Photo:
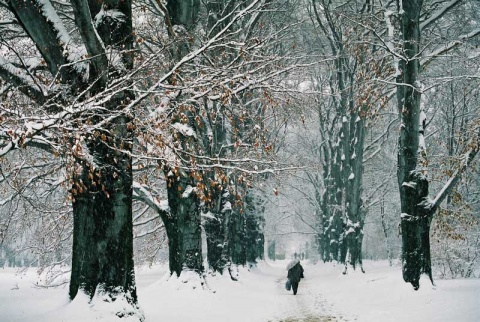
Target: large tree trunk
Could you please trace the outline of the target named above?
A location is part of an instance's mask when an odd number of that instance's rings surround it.
[[[421,95],[418,82],[419,66],[420,23],[419,18],[423,3],[421,0],[413,0],[411,1],[404,1],[401,16],[401,28],[403,39],[403,51],[406,57],[400,62],[400,68],[402,72],[398,79],[397,93],[398,105],[402,125],[400,131],[399,137],[398,170],[397,174],[400,193],[401,207],[401,217],[403,278],[407,282],[411,283],[415,290],[419,288],[419,281],[421,273],[427,273],[432,279],[431,272],[430,245],[429,237],[430,225],[433,214],[433,209],[426,207],[428,194],[428,182],[426,176],[419,167],[419,136],[423,134],[423,126],[420,122],[420,101]]]
[[[347,221],[345,229],[347,251],[350,257],[348,261],[354,269],[359,265],[363,273],[362,255],[363,228],[366,214],[361,197],[363,189],[363,159],[365,132],[364,119],[357,113],[353,113],[350,118],[350,125],[351,129],[350,148],[351,150],[348,169],[350,173],[347,179],[346,190],[346,207]]]
[[[87,136],[80,132],[79,137],[75,138],[73,154],[78,158],[73,168],[73,184],[72,188],[74,223],[71,282],[69,293],[72,300],[80,289],[91,298],[98,292],[102,292],[113,299],[123,294],[131,304],[135,304],[137,300],[134,276],[133,259],[132,214],[132,175],[131,168],[132,134],[127,128],[131,118],[120,114],[98,131],[98,135]],[[130,70],[133,66],[133,55],[127,52],[133,47],[131,0],[93,1],[71,0],[72,10],[82,43],[74,45],[75,38],[70,36],[51,1],[28,0],[24,1],[11,0],[9,6],[45,61],[54,80],[68,86],[69,91],[56,100],[59,106],[68,105],[71,98],[75,97],[74,101],[80,101],[85,98],[78,93],[87,93],[92,97],[106,88],[108,76],[112,78],[122,76],[123,71],[116,70],[116,66],[108,66],[106,52],[108,45],[122,51],[123,67]],[[104,117],[110,117],[128,103],[132,96],[128,91],[124,90],[105,102],[103,115],[97,113],[86,121],[82,121],[81,114],[78,122],[80,127],[102,121]],[[115,10],[122,13],[122,19],[111,21],[105,18],[94,25],[91,20],[100,10],[103,4],[103,10]],[[84,46],[92,59],[84,64],[89,64],[89,78],[87,67],[74,60],[83,58],[72,54],[70,46]],[[85,154],[92,158],[84,158]],[[65,39],[72,42],[67,44]],[[85,139],[86,147],[82,143]]]
[[[225,189],[218,189],[212,188],[214,202],[213,209],[210,209],[209,215],[205,217],[204,226],[206,235],[207,251],[207,259],[210,270],[218,272],[222,274],[229,261],[228,250],[227,228],[231,216],[232,210],[229,198],[229,192]]]
[[[166,171],[168,183],[168,200],[171,211],[171,217],[166,218],[165,225],[168,238],[169,252],[169,265],[171,274],[176,273],[178,277],[183,270],[191,270],[200,274],[203,270],[200,217],[199,204],[198,198],[192,186],[193,184],[191,179],[183,170],[179,169],[172,171],[169,167]]]
[[[227,237],[229,241],[228,246],[228,253],[230,257],[232,264],[237,265],[246,265],[247,261],[246,248],[245,242],[246,238],[245,233],[245,216],[237,210],[232,211],[232,214],[228,223],[228,235]]]
[[[83,290],[88,296],[93,297],[96,290],[107,292],[111,296],[124,292],[129,294],[128,298],[133,302],[137,300],[134,276],[133,252],[132,215],[132,180],[131,159],[128,154],[114,151],[99,139],[91,148],[91,152],[98,155],[97,163],[102,167],[94,170],[89,164],[82,164],[82,173],[76,179],[72,189],[73,199],[74,226],[73,241],[72,268],[70,287],[70,298],[74,299],[79,289]],[[108,138],[115,142],[114,146],[123,146],[127,151],[132,149],[131,135],[123,131],[127,118],[122,118],[117,121],[118,134],[120,139]]]
[[[107,293],[114,298],[120,293],[126,293],[126,299],[135,304],[137,299],[134,275],[133,252],[132,199],[132,188],[133,184],[131,151],[133,146],[132,131],[128,125],[133,120],[128,116],[119,116],[108,123],[104,132],[87,142],[88,152],[94,159],[93,165],[81,161],[82,173],[75,180],[73,188],[74,235],[70,297],[73,299],[80,288],[92,298],[96,289]],[[90,3],[88,7],[85,2],[75,1],[74,6],[77,24],[82,28],[85,17],[93,17],[101,10],[116,10],[121,12],[124,18],[112,21],[106,18],[96,23],[96,31],[105,46],[111,46],[126,51],[122,56],[124,66],[129,69],[133,69],[133,56],[127,51],[133,47],[131,0],[102,3]],[[108,111],[115,112],[132,99],[132,92],[122,91],[105,104]],[[82,31],[82,37],[86,43],[87,48],[92,48],[87,39],[93,39],[96,35],[85,35],[88,28]],[[116,66],[111,66],[111,74],[119,77],[123,73],[116,70]]]
[[[264,237],[263,233],[264,225],[264,208],[262,199],[251,191],[249,191],[245,198],[245,217],[246,225],[245,223],[246,235],[246,252],[247,262],[254,264],[259,259],[263,259],[264,255]]]
[[[170,272],[179,276],[183,270],[191,270],[200,274],[203,270],[201,235],[200,201],[197,194],[195,180],[180,167],[165,164],[164,169],[167,181],[168,200],[171,216],[162,218],[164,222],[168,238],[169,252],[169,262]],[[169,31],[169,35],[176,43],[171,52],[174,64],[179,61],[189,52],[188,32],[192,30],[196,24],[200,1],[196,0],[183,1],[167,0],[167,6],[166,23]],[[183,125],[180,114],[186,113],[189,120],[189,126],[195,127],[194,115],[186,109],[178,108],[178,114],[174,114],[175,122]],[[184,151],[189,151],[188,144],[196,145],[192,138],[178,132],[172,136],[178,136],[179,143]],[[176,100],[181,101],[184,95],[180,95]]]

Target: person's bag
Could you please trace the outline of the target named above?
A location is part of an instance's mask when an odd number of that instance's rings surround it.
[[[289,278],[287,278],[285,286],[286,290],[290,291],[291,289],[291,282]]]

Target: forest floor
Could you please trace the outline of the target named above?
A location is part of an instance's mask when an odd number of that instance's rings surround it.
[[[367,321],[371,322],[406,321],[460,321],[467,322],[480,321],[480,279],[437,280],[433,287],[427,278],[422,279],[420,291],[414,291],[411,286],[402,282],[400,266],[390,267],[387,262],[366,261],[364,265],[366,273],[351,270],[344,276],[342,266],[319,263],[315,265],[307,261],[302,261],[305,271],[305,278],[301,281],[297,296],[285,290],[286,270],[287,261],[263,262],[250,269],[243,268],[239,270],[238,281],[232,281],[228,275],[207,276],[206,282],[187,276],[172,278],[167,275],[165,265],[137,268],[137,279],[139,303],[147,322],[226,322],[326,322]],[[7,268],[0,270],[0,321],[5,322],[74,322],[81,321],[126,322],[132,319],[119,319],[110,312],[105,311],[102,302],[91,303],[76,299],[70,303],[67,298],[68,284],[54,288],[43,288],[38,285],[39,278],[34,269],[23,271]]]

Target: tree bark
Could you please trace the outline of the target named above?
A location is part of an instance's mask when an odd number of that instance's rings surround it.
[[[98,163],[103,167],[95,170],[90,165],[83,163],[81,175],[75,178],[75,182],[72,189],[74,221],[72,267],[70,286],[70,298],[74,299],[80,289],[92,298],[95,294],[96,290],[107,293],[112,297],[124,292],[132,303],[136,303],[137,299],[134,275],[132,217],[132,181],[131,158],[127,153],[115,152],[99,139],[91,145],[91,152],[99,155]],[[125,126],[127,119],[117,120],[117,127],[122,133],[117,133],[122,139],[108,138],[116,141],[115,146],[123,145],[127,150],[131,149],[131,135],[122,130]]]
[[[86,151],[73,151],[77,157],[72,177],[74,182],[71,189],[74,220],[72,266],[69,294],[73,300],[80,289],[91,298],[98,292],[104,293],[113,299],[124,295],[131,304],[136,305],[137,299],[134,276],[133,258],[132,211],[132,161],[130,156],[132,149],[132,134],[128,127],[132,117],[117,112],[133,97],[129,90],[123,90],[104,104],[105,112],[92,118],[88,122],[100,122],[105,117],[111,117],[111,111],[120,114],[100,129],[98,135],[85,136]],[[45,61],[52,76],[52,81],[68,85],[70,95],[84,91],[94,95],[105,89],[105,81],[97,86],[89,86],[85,68],[78,64],[77,57],[69,52],[72,40],[50,1],[27,0],[23,1],[11,0],[9,6]],[[92,2],[95,6],[95,10],[83,0],[73,2],[75,23],[87,22],[90,28],[80,31],[83,40],[90,39],[96,40],[98,45],[99,37],[105,42],[122,51],[131,49],[133,45],[131,10],[131,0],[125,0]],[[90,19],[99,12],[101,4],[107,9],[119,10],[125,18],[105,24],[101,21],[98,26],[101,30],[94,30]],[[117,71],[114,66],[104,66],[102,72],[113,77],[120,76],[122,72]],[[131,53],[122,53],[126,68],[130,69],[134,66]],[[106,62],[104,47],[97,46],[95,53],[101,61]],[[60,106],[68,105],[72,96],[64,95],[55,102]],[[88,160],[79,155],[89,155],[93,161]],[[87,15],[90,21],[83,20]]]
[[[66,63],[70,63],[63,53],[64,48],[58,33],[52,21],[48,18],[49,11],[52,6],[50,2],[41,3],[37,0],[13,0],[8,2],[10,9],[31,39],[35,44],[38,50],[44,59],[52,75],[63,83],[72,83],[80,78],[81,75],[77,74],[72,66],[65,67]]]
[[[233,265],[240,265],[244,266],[247,262],[246,247],[245,242],[246,238],[245,233],[245,217],[237,210],[233,210],[230,220],[228,224],[228,252]]]
[[[229,261],[228,250],[228,245],[229,241],[227,237],[227,229],[230,219],[232,211],[229,200],[229,192],[225,189],[217,189],[212,187],[211,189],[213,194],[212,198],[214,199],[213,209],[210,209],[210,216],[206,216],[204,223],[204,227],[206,235],[207,249],[207,259],[210,269],[217,272],[222,273]]]
[[[428,182],[426,176],[419,167],[419,136],[423,134],[423,129],[420,124],[420,101],[421,95],[418,82],[419,66],[420,23],[419,19],[423,1],[419,0],[403,1],[401,11],[401,26],[405,58],[400,61],[400,69],[402,73],[398,78],[397,94],[398,106],[402,123],[399,136],[398,169],[397,173],[401,204],[402,260],[403,279],[407,282],[411,283],[416,291],[419,287],[420,275],[426,272],[432,280],[431,269],[429,232],[433,213],[433,209],[426,207],[426,200],[428,196]]]
[[[168,238],[169,250],[169,260],[170,272],[180,276],[182,270],[191,270],[200,274],[204,270],[202,256],[201,233],[201,222],[199,200],[194,179],[181,168],[170,165],[165,165],[164,170],[167,181],[167,190],[169,206],[171,210],[171,217],[163,218]],[[169,36],[177,43],[171,51],[174,63],[180,61],[189,51],[188,32],[195,26],[198,14],[199,0],[180,1],[168,0],[167,5],[166,19],[171,28]],[[188,151],[187,144],[195,144],[191,138],[177,132],[183,150]],[[188,124],[194,128],[194,116],[190,111],[181,109],[188,117]],[[173,122],[182,123],[178,114]],[[182,27],[186,32],[181,31]]]
[[[249,191],[245,198],[245,217],[246,225],[245,223],[246,235],[246,252],[247,262],[254,264],[259,259],[263,259],[264,253],[264,237],[263,233],[264,221],[264,207],[261,199],[250,191]]]
[[[167,0],[167,9],[170,16],[172,26],[178,25],[182,25],[189,31],[194,28],[197,22],[197,19],[200,7],[200,0],[181,0],[183,1],[175,0]]]
[[[364,113],[363,109],[359,112],[352,112],[350,116],[350,145],[348,148],[351,150],[347,168],[350,174],[347,179],[346,188],[346,208],[347,220],[345,229],[346,239],[346,247],[350,258],[348,260],[351,266],[355,269],[358,264],[363,272],[362,257],[362,252],[363,228],[366,214],[361,196],[363,191],[363,161],[365,134],[365,124]]]
[[[171,274],[176,273],[178,277],[183,270],[191,270],[200,274],[203,270],[200,217],[199,208],[199,200],[192,186],[192,181],[184,171],[179,169],[175,170],[167,167],[166,169],[168,200],[171,211],[171,217],[166,218],[165,225],[168,238],[169,252],[169,265]]]

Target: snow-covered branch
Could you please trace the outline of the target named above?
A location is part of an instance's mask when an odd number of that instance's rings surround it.
[[[0,77],[9,83],[15,86],[24,94],[36,102],[41,105],[47,101],[47,89],[42,85],[34,81],[34,79],[22,69],[17,67],[3,59],[0,55]]]
[[[107,70],[108,63],[105,54],[105,47],[93,24],[93,20],[90,11],[89,6],[86,0],[71,0],[72,6],[75,16],[75,21],[77,25],[83,41],[84,41],[88,55],[91,57],[96,70],[99,74]],[[106,82],[106,73],[103,77],[103,81]]]
[[[461,161],[459,165],[457,170],[455,170],[443,187],[437,194],[428,206],[434,210],[438,208],[442,202],[450,193],[455,186],[461,178],[461,175],[464,173],[478,153],[480,147],[478,142],[479,138],[477,133],[472,139],[468,145],[469,149],[461,157]]]
[[[183,57],[167,72],[151,86],[140,95],[131,102],[127,107],[130,111],[132,109],[143,101],[153,93],[168,79],[177,72],[180,68],[200,55],[217,42],[225,35],[232,25],[247,14],[251,10],[258,5],[262,1],[258,0],[254,0],[247,6],[243,9],[235,13],[235,14],[231,19],[228,24],[199,48],[189,53]]]
[[[170,217],[170,210],[167,202],[159,202],[152,194],[147,187],[137,182],[133,182],[133,195],[134,199],[138,200],[143,202],[149,206],[158,214],[159,214],[162,219]]]
[[[466,41],[480,35],[480,28],[477,28],[466,34],[460,35],[457,40],[450,41],[444,44],[435,50],[425,55],[420,59],[420,63],[423,68],[428,65],[431,61],[440,56],[448,52],[461,45]]]
[[[443,5],[440,9],[435,12],[427,19],[420,24],[420,29],[423,30],[427,28],[432,24],[437,21],[442,17],[450,10],[454,8],[462,2],[462,0],[451,0]]]

